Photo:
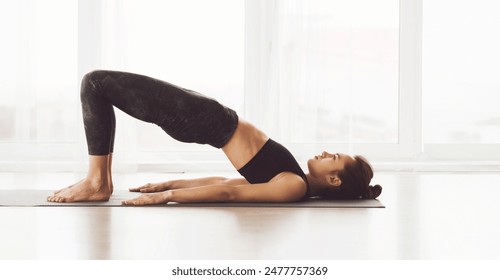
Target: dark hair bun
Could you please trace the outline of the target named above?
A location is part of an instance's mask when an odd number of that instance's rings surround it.
[[[380,185],[376,184],[375,186],[369,186],[370,194],[370,198],[373,199],[377,198],[381,193],[382,191],[382,187]]]

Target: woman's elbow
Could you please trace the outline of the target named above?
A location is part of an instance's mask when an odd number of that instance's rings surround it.
[[[256,202],[252,198],[253,195],[249,191],[248,193],[248,189],[245,189],[244,186],[239,185],[237,186],[228,186],[224,195],[225,197],[225,201],[228,202]]]
[[[238,202],[239,200],[238,192],[234,187],[230,187],[226,189],[226,190],[223,194],[223,198],[225,202]]]

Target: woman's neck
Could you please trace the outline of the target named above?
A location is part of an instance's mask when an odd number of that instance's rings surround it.
[[[322,181],[312,176],[311,174],[307,173],[306,176],[309,185],[310,193],[310,197],[319,196],[323,189],[327,187]]]

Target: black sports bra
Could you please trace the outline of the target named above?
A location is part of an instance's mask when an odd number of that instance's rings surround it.
[[[278,174],[284,172],[291,172],[298,175],[304,179],[307,187],[307,191],[303,199],[308,198],[309,196],[309,185],[306,176],[293,156],[285,147],[271,139],[269,139],[254,157],[238,171],[249,183],[253,184],[269,182],[274,177]]]

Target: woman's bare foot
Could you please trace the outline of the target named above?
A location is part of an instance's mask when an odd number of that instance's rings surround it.
[[[54,190],[54,195],[56,195],[62,191],[69,189],[85,180],[86,179],[83,179],[78,182],[74,184],[59,190],[55,191]],[[108,182],[112,182],[109,185],[110,192],[112,195],[113,191],[113,185],[112,180],[110,174],[108,177]]]
[[[54,195],[47,197],[47,201],[52,202],[73,202],[96,201],[108,201],[111,195],[111,190],[107,180],[103,182],[99,181],[93,181],[88,179],[84,179],[73,185],[58,191],[54,193]]]
[[[74,186],[80,183],[86,179],[83,179],[78,182],[74,184],[59,190],[55,191],[54,190],[54,195],[55,195],[61,192],[62,191],[66,190],[73,187]]]

